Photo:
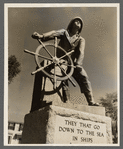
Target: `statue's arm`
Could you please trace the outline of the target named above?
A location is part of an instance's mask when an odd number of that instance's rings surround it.
[[[53,37],[57,37],[60,38],[63,34],[64,36],[65,29],[62,29],[58,30],[54,31],[56,30],[54,30],[46,33],[40,34],[36,32],[35,31],[32,35],[33,38],[38,39],[42,39],[40,40],[45,41],[50,40],[55,38]]]
[[[85,39],[83,38],[81,38],[79,44],[79,49],[78,47],[79,52],[77,53],[79,53],[76,60],[76,65],[78,66],[82,66],[83,61],[84,57],[85,43]]]

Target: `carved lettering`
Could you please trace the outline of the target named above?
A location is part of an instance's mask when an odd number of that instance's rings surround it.
[[[80,122],[80,127],[91,128],[91,124],[84,123]]]
[[[100,123],[87,120],[80,119],[70,118],[65,117],[65,118],[58,116],[57,122],[56,133],[56,142],[63,143],[63,142],[65,143],[67,142],[71,144],[77,143],[84,144],[88,144],[101,143],[105,143],[106,141],[106,125]]]
[[[89,135],[94,136],[94,131],[92,131],[86,130],[86,134]]]
[[[77,122],[73,121],[65,120],[65,124],[67,125],[76,126]]]
[[[97,136],[100,137],[104,137],[104,134],[100,132],[97,132]]]
[[[81,129],[77,129],[77,133],[79,134],[83,134],[83,130]]]
[[[99,131],[100,127],[99,125],[98,125],[94,125],[94,129],[98,129]]]
[[[73,136],[72,139],[73,141],[77,141],[78,140],[78,136]]]
[[[64,127],[59,126],[59,131],[66,132],[74,133],[74,128],[70,128]]]
[[[81,142],[88,142],[92,143],[93,141],[93,139],[91,138],[87,138],[81,137]]]

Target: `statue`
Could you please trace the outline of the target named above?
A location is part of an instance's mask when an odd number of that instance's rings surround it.
[[[68,29],[61,29],[56,31],[52,31],[42,34],[35,32],[32,34],[32,38],[37,39],[40,44],[36,50],[36,52],[32,52],[27,50],[24,51],[26,52],[35,55],[35,59],[38,67],[37,68],[32,74],[34,74],[41,76],[41,73],[50,78],[51,82],[52,80],[54,90],[58,89],[57,85],[57,81],[61,81],[61,86],[63,90],[63,94],[66,98],[66,102],[70,99],[69,93],[68,80],[74,85],[72,86],[76,86],[76,85],[72,79],[71,76],[76,80],[80,87],[81,91],[85,96],[87,100],[89,106],[99,106],[99,104],[94,101],[94,99],[90,82],[88,78],[87,74],[82,65],[84,56],[85,43],[85,39],[84,38],[80,36],[83,26],[83,20],[79,17],[75,17],[75,18],[71,20],[67,28]],[[50,40],[54,39],[54,44],[48,43],[42,43]],[[42,84],[42,80],[36,80],[34,81],[38,81]],[[44,52],[41,52],[43,48]],[[41,62],[40,59],[44,59]],[[30,111],[34,111],[34,107],[33,109]],[[59,42],[58,44],[58,40],[60,40]],[[56,70],[59,69],[59,71]]]

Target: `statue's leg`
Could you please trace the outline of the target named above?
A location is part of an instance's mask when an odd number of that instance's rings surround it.
[[[95,103],[92,91],[91,83],[90,82],[87,74],[85,70],[84,69],[83,67],[81,71],[80,71],[76,69],[74,71],[73,76],[75,80],[76,80],[80,87],[82,94],[83,92],[85,96],[89,105],[93,105],[98,106],[98,105],[99,104]]]
[[[62,81],[62,89],[63,101],[66,102],[70,101],[70,92],[68,82],[68,80],[64,80],[66,81]]]

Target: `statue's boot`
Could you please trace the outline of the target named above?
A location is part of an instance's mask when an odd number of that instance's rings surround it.
[[[63,97],[64,102],[67,103],[68,103],[69,100],[70,102],[70,91],[66,89],[67,90],[63,89],[62,91]]]
[[[93,106],[99,106],[99,103],[96,103],[94,100],[92,92],[84,92],[84,94],[87,100],[88,104],[88,105]]]

